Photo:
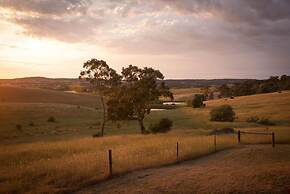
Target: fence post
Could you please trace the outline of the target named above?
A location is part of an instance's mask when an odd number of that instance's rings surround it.
[[[176,147],[176,151],[177,163],[179,160],[179,143],[177,141]]]
[[[216,145],[217,147],[216,140],[216,133],[215,131],[214,138],[214,152],[216,152]]]
[[[109,152],[109,176],[111,177],[113,175],[112,162],[112,150],[109,150],[108,154]]]
[[[275,145],[275,134],[276,133],[272,132],[272,146],[274,149]]]
[[[241,141],[241,133],[239,129],[238,131],[238,143],[242,142]]]

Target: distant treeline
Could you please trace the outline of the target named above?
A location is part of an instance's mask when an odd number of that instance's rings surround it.
[[[168,80],[163,80],[164,83],[171,88],[190,88],[195,87],[199,88],[200,87],[215,86],[219,86],[225,84],[233,84],[240,83],[251,80],[252,79],[166,79]]]
[[[82,92],[90,92],[91,90],[89,83],[87,81],[71,78],[57,78],[33,77],[26,77],[28,78],[6,79],[0,79],[0,85],[8,85],[24,87],[45,89],[65,91],[72,90]],[[181,80],[175,79],[169,79],[167,80],[162,80],[165,84],[171,88],[183,88],[200,87],[213,86],[211,85],[219,86],[223,84],[228,84],[241,83],[250,79],[179,79]],[[161,83],[161,81],[158,82]]]
[[[241,96],[257,94],[263,93],[267,93],[276,92],[284,90],[290,90],[290,76],[284,75],[280,76],[282,77],[276,76],[272,76],[268,79],[264,80],[248,80],[241,83],[231,85],[225,84],[221,85],[218,89],[221,97]]]

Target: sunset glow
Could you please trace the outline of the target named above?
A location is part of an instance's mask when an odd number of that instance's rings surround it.
[[[253,1],[189,1],[185,0],[179,1],[106,1],[72,0],[58,1],[40,1],[0,0],[0,78],[7,78],[31,76],[66,77],[77,77],[83,62],[91,58],[96,58],[105,60],[113,67],[119,70],[124,66],[131,64],[142,66],[150,66],[160,69],[167,78],[265,78],[271,75],[290,74],[290,58],[288,53],[290,42],[290,18],[288,1],[270,1],[263,6]]]

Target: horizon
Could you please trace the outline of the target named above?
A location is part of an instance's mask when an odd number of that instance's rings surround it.
[[[266,2],[254,1],[228,1],[224,0],[212,1],[196,1],[178,0],[168,1],[161,0],[144,2],[138,1],[93,1],[89,0],[41,1],[0,0],[0,78],[32,77],[36,76],[57,78],[62,77],[73,78],[78,76],[84,62],[92,58],[105,60],[110,66],[120,72],[122,67],[131,64],[141,67],[148,66],[160,70],[167,79],[223,79],[227,78],[240,79],[265,79],[274,75],[290,74],[290,57],[288,53],[290,49],[290,3],[286,1],[270,1]]]
[[[264,80],[270,78],[271,76],[270,76],[263,79],[251,78],[166,78],[166,76],[163,80],[167,81],[174,80],[172,81],[179,80],[212,80]],[[80,79],[76,77],[54,77],[36,76],[27,76],[29,77],[24,77],[6,78],[1,78],[0,76],[0,80],[5,80],[22,79],[37,79],[35,78],[44,79]],[[277,76],[280,77],[283,75],[271,75],[273,76]]]

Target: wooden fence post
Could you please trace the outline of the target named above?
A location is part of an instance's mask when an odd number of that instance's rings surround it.
[[[216,133],[215,131],[214,138],[214,151],[215,153],[217,149],[215,148],[217,147],[216,140]]]
[[[272,132],[272,146],[274,149],[275,145],[275,134],[276,133]]]
[[[108,154],[109,152],[109,176],[111,177],[113,175],[112,162],[112,150],[109,150]]]
[[[241,141],[241,133],[239,129],[238,134],[238,143],[242,142]]]
[[[179,160],[179,143],[177,141],[176,147],[176,151],[177,163]]]

